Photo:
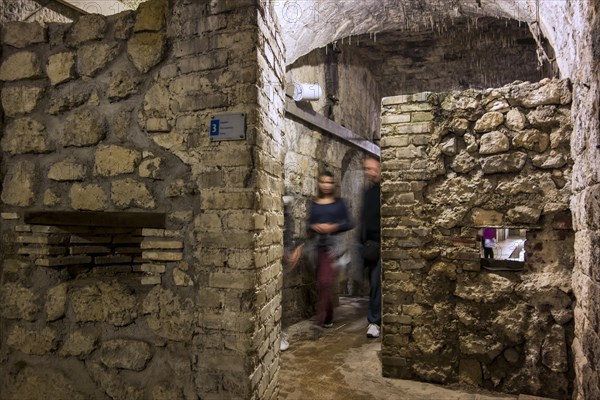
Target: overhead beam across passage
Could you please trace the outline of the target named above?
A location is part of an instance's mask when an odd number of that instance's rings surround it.
[[[285,112],[321,130],[331,134],[336,137],[354,146],[358,147],[372,155],[380,157],[380,147],[368,140],[360,136],[354,132],[340,125],[320,114],[316,113],[311,113],[301,109],[294,102],[287,102],[286,105]]]

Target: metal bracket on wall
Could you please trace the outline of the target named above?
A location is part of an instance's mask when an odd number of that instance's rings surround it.
[[[370,154],[375,156],[380,157],[380,147],[350,130],[340,125],[320,114],[312,112],[313,113],[300,109],[294,102],[286,102],[285,110],[287,114],[289,114],[311,125],[336,137],[352,145],[360,148]]]

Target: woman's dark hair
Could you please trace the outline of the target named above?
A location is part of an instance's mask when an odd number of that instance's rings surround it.
[[[334,175],[330,171],[326,170],[319,173],[318,178],[319,181],[321,177],[325,177],[334,179]],[[318,189],[318,192],[317,197],[321,198],[323,194],[322,194],[320,189]],[[335,198],[335,193],[334,196]]]
[[[323,176],[327,177],[334,178],[334,176],[330,171],[326,170],[322,172],[321,172],[318,177],[323,177]]]

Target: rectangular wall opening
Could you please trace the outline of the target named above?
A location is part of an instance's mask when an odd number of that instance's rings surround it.
[[[26,212],[23,216],[24,225],[16,225],[15,232],[14,251],[19,257],[29,259],[38,267],[68,267],[70,272],[83,272],[98,267],[101,271],[118,273],[141,272],[146,275],[163,273],[167,262],[177,262],[183,259],[183,243],[179,238],[177,232],[166,231],[166,213],[132,212],[45,212]]]
[[[527,230],[522,228],[506,227],[485,227],[478,230],[477,243],[480,255],[481,262],[481,267],[487,270],[496,270],[521,271],[525,266],[526,254],[525,245],[527,238]]]

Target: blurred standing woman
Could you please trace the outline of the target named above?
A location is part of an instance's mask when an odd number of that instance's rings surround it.
[[[484,258],[494,259],[494,252],[493,250],[496,246],[496,237],[497,237],[495,228],[484,228],[482,234],[482,241],[484,253]]]
[[[322,326],[328,328],[333,326],[333,286],[336,276],[336,264],[343,255],[345,248],[341,233],[352,229],[353,225],[346,205],[342,199],[335,197],[335,182],[332,172],[326,171],[318,176],[318,194],[311,204],[309,212],[308,229],[315,236],[317,279],[317,319]]]

